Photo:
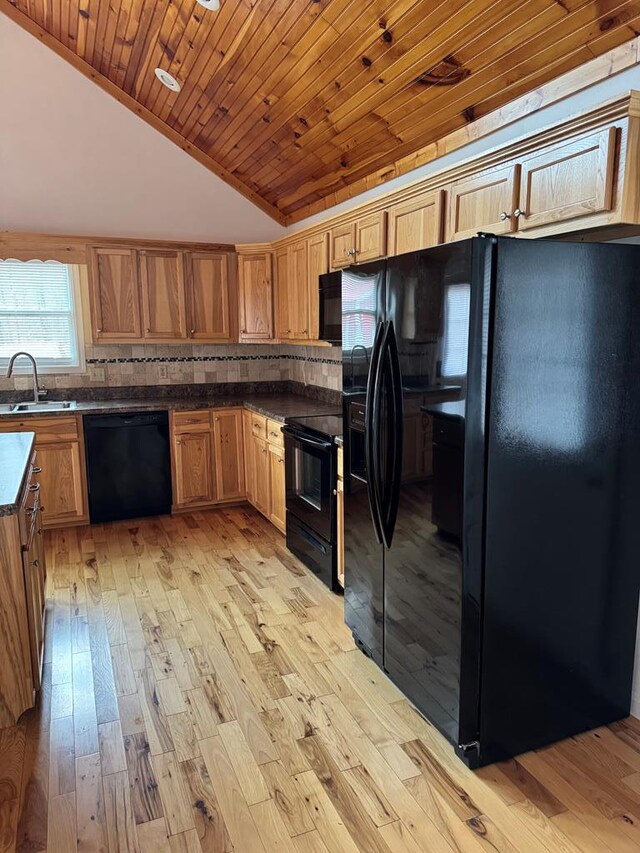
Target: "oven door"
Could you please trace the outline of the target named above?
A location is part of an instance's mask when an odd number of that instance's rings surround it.
[[[330,441],[319,439],[298,431],[290,425],[285,425],[283,432],[285,436],[286,504],[287,511],[329,542],[333,542],[335,538],[335,498],[332,490],[336,487],[335,479],[334,446]]]

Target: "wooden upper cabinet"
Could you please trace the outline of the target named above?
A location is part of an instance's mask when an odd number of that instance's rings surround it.
[[[354,221],[343,225],[334,226],[329,232],[330,238],[330,260],[332,269],[337,269],[349,266],[355,262],[356,240],[356,225]]]
[[[240,340],[268,340],[273,339],[273,292],[271,268],[271,252],[265,252],[238,256],[240,330]]]
[[[216,464],[216,499],[220,501],[244,497],[245,492],[244,451],[242,409],[221,409],[212,411],[214,441]]]
[[[143,323],[143,337],[153,339],[168,339],[185,338],[187,333],[186,328],[184,272],[184,253],[175,251],[144,250],[139,252]]]
[[[383,257],[386,253],[386,211],[381,211],[360,218],[355,221],[341,225],[334,226],[330,231],[330,260],[332,269],[343,268],[355,263],[365,262]]]
[[[89,247],[90,302],[91,300],[92,333],[95,341],[109,342],[141,338],[141,332],[137,256],[136,250],[113,248]]]
[[[215,502],[215,486],[213,440],[212,431],[176,432],[173,437],[174,483],[174,498],[176,506],[181,507],[209,504]]]
[[[512,233],[515,229],[517,220],[514,215],[518,202],[519,165],[511,165],[507,167],[491,169],[473,177],[456,182],[451,186],[450,195],[448,239],[455,240],[475,236],[480,230],[496,234]]]
[[[213,254],[209,253],[190,252],[185,255],[185,280],[187,335],[194,340],[209,342],[226,342],[233,339],[231,316],[231,299],[229,275],[229,259],[226,253]]]
[[[289,250],[290,266],[290,291],[292,298],[293,309],[291,326],[292,330],[292,338],[299,340],[308,340],[310,336],[309,311],[309,269],[307,240],[302,240],[290,246]]]
[[[410,200],[391,207],[388,213],[388,240],[387,249],[390,256],[416,251],[441,243],[443,238],[445,192],[441,190],[423,193]]]
[[[275,336],[280,339],[289,339],[293,337],[293,323],[294,307],[291,303],[291,271],[290,248],[286,246],[276,250],[274,254],[275,272]]]
[[[615,158],[616,154],[616,128],[610,127],[522,161],[520,203],[517,215],[519,230],[525,230],[550,223],[610,210],[612,205]]]
[[[386,253],[386,211],[382,211],[356,220],[356,262],[361,263],[384,257]]]
[[[318,341],[320,332],[319,327],[319,276],[328,272],[329,266],[329,235],[325,232],[310,237],[307,242],[308,256],[308,279],[309,285],[308,289],[309,309],[309,339]]]

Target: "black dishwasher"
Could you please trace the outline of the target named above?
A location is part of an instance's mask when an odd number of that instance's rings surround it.
[[[171,483],[168,414],[163,412],[98,415],[87,415],[84,419],[90,518],[91,522],[102,522],[170,513],[171,506]]]

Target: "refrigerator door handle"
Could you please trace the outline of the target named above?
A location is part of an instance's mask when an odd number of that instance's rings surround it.
[[[379,397],[376,393],[378,379],[382,340],[384,335],[384,323],[380,321],[376,331],[369,368],[365,413],[365,459],[367,488],[372,520],[377,541],[382,545],[382,522],[380,498],[379,469],[379,449],[378,445],[379,431],[379,413],[376,407],[379,402]]]
[[[381,358],[381,362],[386,362],[388,366],[389,386],[389,394],[392,410],[388,440],[391,463],[391,481],[387,505],[383,507],[382,518],[383,541],[387,549],[391,547],[398,512],[402,475],[404,426],[402,380],[399,356],[393,321],[389,321],[384,343],[385,348]]]

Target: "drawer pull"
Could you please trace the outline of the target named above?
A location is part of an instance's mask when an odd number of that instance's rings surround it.
[[[40,483],[34,483],[29,486],[28,491],[32,493],[39,491],[40,487]]]
[[[32,473],[34,474],[38,474],[42,472],[42,468],[38,466],[34,466],[32,469]]]
[[[31,565],[35,567],[37,567],[39,566],[39,562],[36,558],[35,560],[31,561]]]

